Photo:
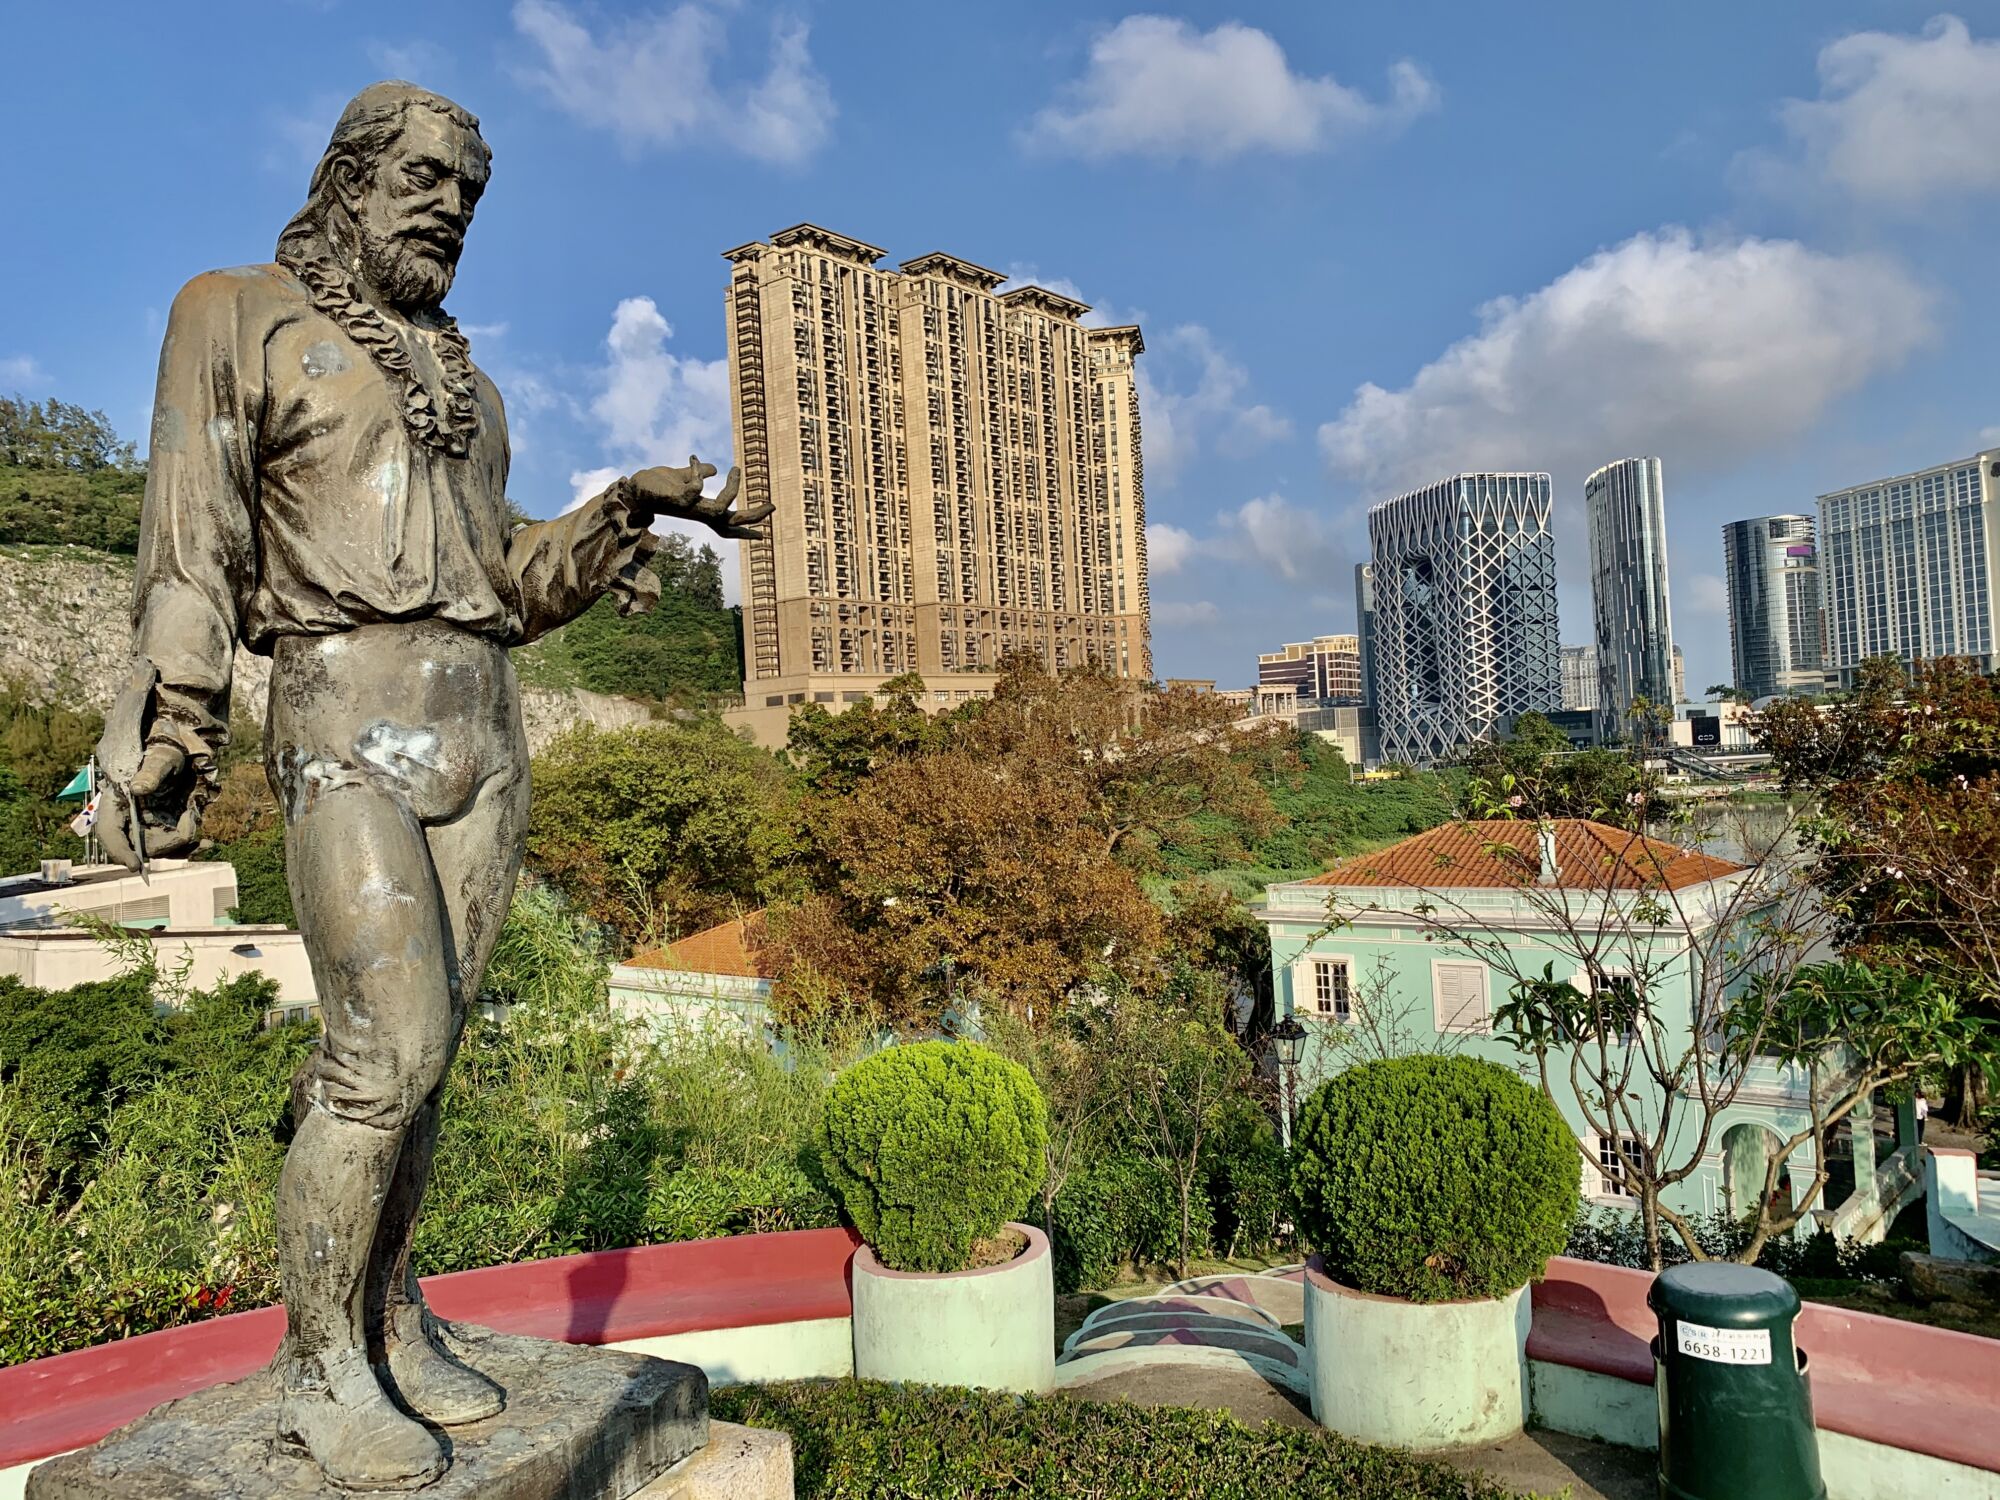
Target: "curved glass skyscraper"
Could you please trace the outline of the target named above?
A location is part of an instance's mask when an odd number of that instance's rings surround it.
[[[1596,708],[1598,736],[1604,742],[1635,738],[1629,715],[1637,700],[1670,707],[1674,702],[1673,655],[1661,461],[1656,456],[1618,460],[1589,475],[1584,486],[1591,562],[1598,680]]]
[[[1784,513],[1726,523],[1723,532],[1734,685],[1754,699],[1820,690],[1823,660],[1820,581],[1813,517]]]

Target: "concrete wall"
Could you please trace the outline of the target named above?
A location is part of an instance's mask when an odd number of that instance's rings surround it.
[[[1931,1255],[1954,1259],[1987,1262],[2000,1261],[2000,1209],[1988,1209],[1982,1203],[1975,1153],[1958,1148],[1928,1147],[1924,1149],[1927,1227]]]
[[[114,865],[73,866],[72,883],[45,889],[32,889],[37,882],[17,880],[0,883],[0,929],[24,924],[57,925],[70,913],[87,913],[120,925],[196,928],[217,926],[239,899],[234,867],[219,861],[156,860],[143,878]]]
[[[192,989],[206,989],[248,973],[262,973],[277,983],[280,1007],[293,1008],[317,1005],[316,988],[300,933],[278,926],[204,926],[191,929],[176,927],[143,930],[143,934],[153,945],[161,972],[174,973],[187,966],[186,984]],[[116,953],[96,935],[74,928],[0,931],[0,971],[36,988],[59,990],[114,977],[123,967]]]

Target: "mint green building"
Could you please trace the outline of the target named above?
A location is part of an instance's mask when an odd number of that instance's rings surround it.
[[[1377,1056],[1456,1051],[1500,1062],[1539,1082],[1534,1058],[1494,1033],[1493,1017],[1519,979],[1548,975],[1588,993],[1592,984],[1623,987],[1645,1016],[1604,1044],[1637,1116],[1637,1131],[1609,1130],[1601,1108],[1593,1125],[1575,1091],[1593,1087],[1561,1051],[1551,1053],[1550,1092],[1579,1139],[1580,1188],[1589,1206],[1635,1208],[1621,1164],[1648,1150],[1661,1118],[1662,1089],[1655,1075],[1673,1076],[1696,1036],[1765,960],[1763,925],[1784,895],[1772,874],[1593,821],[1453,822],[1373,853],[1350,857],[1319,876],[1270,886],[1260,913],[1273,941],[1274,1015],[1297,1017],[1309,1034],[1296,1082],[1301,1096],[1340,1070]],[[1668,1169],[1694,1161],[1692,1174],[1662,1192],[1676,1212],[1743,1214],[1755,1205],[1771,1154],[1810,1123],[1804,1074],[1760,1063],[1736,1069],[1704,1048],[1705,1088],[1722,1101],[1703,1141],[1703,1107],[1677,1102],[1660,1160]],[[1834,1144],[1836,1171],[1818,1208],[1836,1232],[1880,1240],[1897,1211],[1923,1191],[1910,1111],[1864,1106]],[[1809,1145],[1788,1160],[1780,1191],[1813,1172]],[[1597,1042],[1578,1044],[1598,1072]]]

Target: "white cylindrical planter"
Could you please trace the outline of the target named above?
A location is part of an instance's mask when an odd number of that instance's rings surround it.
[[[1054,1382],[1054,1303],[1052,1261],[1047,1237],[1035,1227],[1016,1223],[1008,1226],[1027,1237],[1027,1249],[1005,1264],[954,1273],[908,1273],[885,1268],[865,1244],[857,1250],[852,1265],[854,1369],[856,1377],[889,1381],[954,1385],[1032,1393],[1050,1390]]]
[[[1305,1340],[1314,1415],[1322,1425],[1351,1438],[1423,1451],[1503,1440],[1522,1432],[1530,1408],[1526,1348],[1531,1312],[1527,1286],[1498,1299],[1424,1304],[1363,1293],[1331,1280],[1315,1262],[1306,1275]]]

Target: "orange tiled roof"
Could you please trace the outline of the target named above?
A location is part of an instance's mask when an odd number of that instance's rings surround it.
[[[758,910],[738,919],[715,926],[668,945],[638,954],[628,960],[629,965],[695,973],[763,979],[777,979],[776,965],[766,956],[764,911]]]
[[[1347,857],[1324,873],[1299,883],[1320,886],[1403,886],[1420,889],[1508,888],[1535,885],[1539,872],[1538,824],[1530,820],[1454,821],[1374,852]],[[1679,889],[1734,873],[1746,867],[1706,854],[1690,852],[1674,844],[1590,820],[1553,819],[1558,886],[1581,890]]]

